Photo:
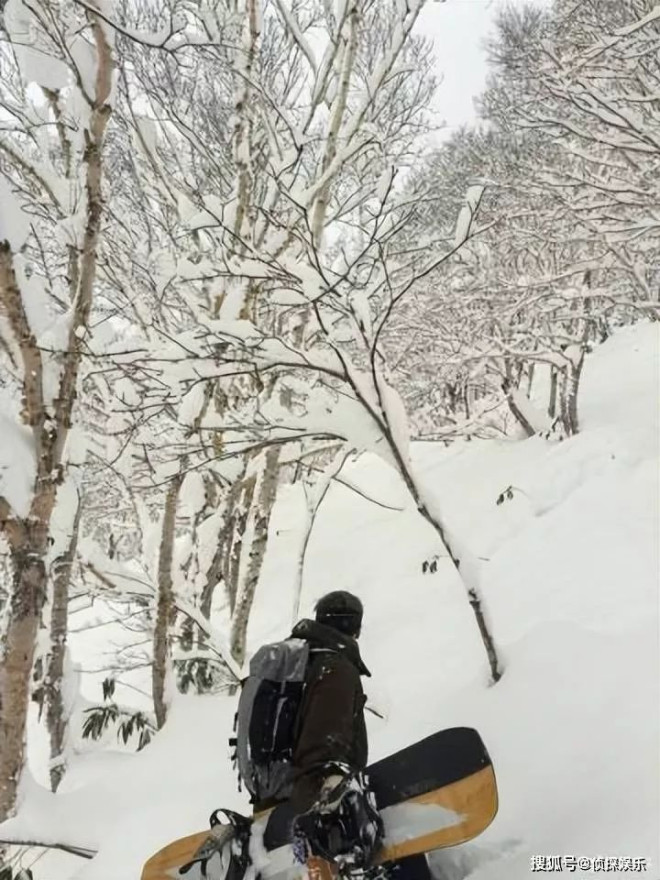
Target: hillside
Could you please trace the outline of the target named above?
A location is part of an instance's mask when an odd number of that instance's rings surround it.
[[[423,562],[438,553],[435,537],[409,504],[395,476],[377,458],[364,456],[346,467],[341,476],[362,494],[338,483],[331,488],[312,533],[305,571],[304,612],[328,589],[347,588],[361,595],[366,609],[361,651],[374,676],[368,684],[370,702],[385,718],[368,715],[373,759],[442,727],[469,725],[479,729],[492,755],[499,782],[501,809],[491,828],[473,843],[431,856],[434,869],[443,880],[527,880],[533,855],[646,857],[649,878],[659,876],[658,670],[658,472],[660,336],[657,323],[623,329],[599,348],[587,360],[580,403],[581,434],[562,443],[541,439],[464,442],[450,447],[418,443],[412,455],[452,529],[479,565],[487,609],[505,666],[505,676],[494,688],[486,685],[486,664],[465,595],[447,560],[439,559],[435,573],[423,572]],[[221,805],[245,810],[247,800],[237,792],[227,748],[235,702],[229,697],[177,697],[165,729],[140,753],[84,750],[55,795],[30,782],[18,817],[4,828],[25,839],[64,841],[100,851],[92,862],[51,854],[34,867],[38,880],[138,880],[143,859],[168,840],[205,826],[211,809]],[[250,647],[286,635],[291,623],[292,587],[304,505],[297,486],[281,492],[249,634]],[[72,641],[75,662],[86,664],[86,640]],[[513,497],[495,503],[509,486]]]

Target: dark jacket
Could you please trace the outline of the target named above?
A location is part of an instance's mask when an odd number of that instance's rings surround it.
[[[352,769],[362,769],[367,765],[368,749],[364,710],[366,700],[361,683],[361,675],[371,675],[361,659],[357,642],[332,628],[311,620],[303,620],[293,630],[292,637],[305,639],[310,644],[310,662],[306,680],[306,692],[301,706],[297,739],[293,760],[296,776],[294,799],[302,806],[315,798],[324,778],[333,771],[327,767],[335,762],[347,765]]]

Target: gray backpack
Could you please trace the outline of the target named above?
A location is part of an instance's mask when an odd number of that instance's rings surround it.
[[[251,660],[249,677],[244,682],[240,696],[235,722],[235,754],[239,776],[250,794],[252,803],[273,799],[284,800],[291,794],[293,769],[292,760],[299,727],[299,716],[305,688],[305,679],[309,658],[309,645],[305,640],[293,638],[267,645],[259,649]]]

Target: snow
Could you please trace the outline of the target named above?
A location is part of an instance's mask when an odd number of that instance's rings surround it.
[[[204,385],[198,381],[183,397],[178,413],[178,420],[181,425],[188,426],[194,426],[195,420],[199,417],[205,401]]]
[[[408,839],[413,839],[424,834],[430,833],[445,827],[450,827],[460,822],[462,817],[453,811],[436,804],[421,804],[395,805],[385,808],[382,812],[382,816],[386,837],[397,842]]]
[[[16,515],[22,517],[27,516],[32,501],[36,469],[34,441],[31,429],[21,424],[17,416],[20,411],[20,402],[9,394],[7,390],[0,387],[0,496],[5,497]]]
[[[136,120],[137,127],[148,152],[152,157],[157,154],[158,136],[157,124],[154,120],[147,117],[138,117]],[[185,198],[183,195],[179,198]]]
[[[30,46],[17,46],[16,52],[22,75],[26,83],[35,83],[40,86],[55,90],[65,88],[71,80],[69,68],[62,60]]]
[[[69,71],[67,65],[60,59],[56,58],[41,50],[35,45],[34,24],[24,2],[20,0],[9,0],[4,11],[4,21],[8,32],[13,35],[16,57],[25,83],[33,83],[52,89],[61,89],[69,83]]]
[[[94,861],[83,863],[76,859],[75,867],[83,866],[80,872],[70,874],[85,880],[110,880],[115,877],[117,859],[132,865],[132,876],[139,877],[139,866],[150,854],[173,838],[207,827],[209,814],[220,804],[238,810],[246,810],[246,798],[236,791],[227,743],[233,719],[228,700],[179,696],[173,703],[167,726],[139,755],[99,753],[85,766],[86,786],[75,780],[76,788],[54,795],[29,783],[26,795],[30,807],[16,820],[11,820],[3,826],[3,831],[11,836],[13,827],[20,827],[20,833],[46,841],[72,842],[81,847],[96,849],[103,842],[104,850]],[[205,733],[213,729],[213,736],[197,741],[194,733]],[[132,807],[127,811],[127,795]]]
[[[487,686],[487,664],[462,583],[431,528],[420,518],[393,469],[371,452],[343,465],[340,483],[333,479],[318,514],[306,556],[301,609],[309,615],[317,598],[332,588],[358,592],[367,609],[360,648],[373,676],[367,683],[369,702],[387,717],[367,715],[373,761],[440,728],[466,725],[478,728],[492,756],[499,787],[500,811],[489,829],[469,844],[431,854],[432,869],[445,880],[529,880],[532,856],[613,856],[647,858],[649,879],[658,876],[659,765],[658,644],[658,484],[660,327],[642,324],[622,330],[586,358],[579,408],[582,433],[564,441],[541,439],[412,444],[411,459],[431,501],[441,507],[449,527],[479,566],[480,586],[506,673],[496,686]],[[218,806],[247,811],[246,798],[237,792],[227,748],[235,704],[234,697],[176,697],[168,723],[141,753],[86,752],[76,757],[59,795],[52,795],[30,781],[19,817],[3,827],[3,835],[65,841],[100,851],[94,860],[44,860],[35,880],[138,880],[143,860],[170,840],[206,827],[209,813]],[[274,512],[268,550],[248,633],[249,651],[289,632],[306,506],[303,483],[282,486]],[[89,648],[72,637],[73,661],[82,663]],[[437,572],[423,571],[422,563],[437,556]],[[347,488],[346,483],[381,502],[377,505]],[[510,485],[513,497],[498,505],[497,498]],[[613,869],[607,875],[620,879],[628,874]]]
[[[25,242],[30,229],[30,218],[23,209],[19,197],[14,192],[4,177],[0,175],[0,242],[8,241],[13,251],[18,252]]]
[[[538,433],[544,433],[552,430],[552,421],[546,412],[535,407],[524,392],[518,388],[514,388],[511,392],[512,401],[534,431]]]
[[[92,45],[84,35],[80,34],[76,34],[69,42],[68,49],[86,95],[92,97],[95,93],[95,81],[97,70],[96,52]]]
[[[376,185],[375,197],[380,204],[384,203],[392,185],[395,174],[395,169],[391,168],[386,168],[381,174]]]
[[[311,46],[300,29],[300,27],[294,15],[283,0],[276,0],[278,9],[287,25],[295,41],[301,49],[306,57],[313,71],[317,72],[318,66]]]
[[[482,185],[473,185],[469,187],[465,197],[464,203],[459,212],[454,235],[453,247],[457,248],[466,241],[470,234],[471,228],[484,192],[485,187]]]

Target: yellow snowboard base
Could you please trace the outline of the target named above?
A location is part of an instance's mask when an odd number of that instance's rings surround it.
[[[488,765],[475,773],[430,792],[418,796],[382,811],[386,833],[385,842],[374,863],[378,864],[467,842],[485,830],[495,817],[498,806],[496,782],[492,766]],[[179,874],[179,869],[192,861],[206,842],[223,834],[227,826],[216,827],[174,841],[153,855],[144,865],[140,880],[185,880],[186,874]],[[336,866],[315,857],[306,866],[309,880],[332,880],[336,875]],[[260,870],[262,880],[291,878],[295,872],[293,864],[291,873],[282,869],[282,860],[274,857],[287,847],[273,851],[274,859],[273,872]],[[437,813],[444,818],[437,826],[428,831],[428,816],[433,817]],[[409,824],[405,822],[407,814],[412,818]],[[258,820],[264,820],[267,814],[261,814]],[[298,865],[299,872],[305,869]],[[387,812],[397,810],[396,814]]]

